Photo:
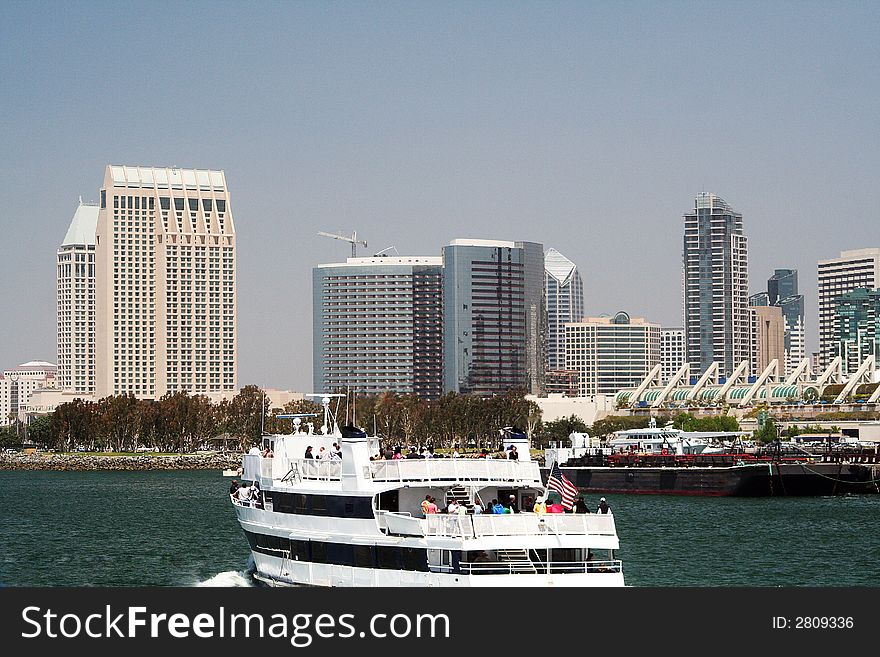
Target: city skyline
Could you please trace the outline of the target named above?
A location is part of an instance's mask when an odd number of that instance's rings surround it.
[[[2,321],[1,367],[36,359],[56,362],[55,255],[79,198],[98,202],[96,172],[111,163],[224,169],[235,191],[239,272],[238,383],[305,390],[311,386],[311,268],[346,258],[349,245],[316,236],[317,230],[357,230],[372,254],[393,244],[401,254],[434,253],[453,238],[522,239],[557,248],[578,265],[584,276],[587,316],[625,309],[665,326],[681,326],[681,216],[699,190],[715,192],[745,216],[752,295],[776,268],[797,269],[805,302],[808,354],[818,349],[817,262],[848,250],[879,247],[873,228],[879,154],[874,120],[878,107],[878,7],[853,4],[705,5],[632,6],[459,4],[417,8],[403,4],[258,6],[243,14],[233,6],[198,3],[109,12],[99,5],[12,4],[0,33],[0,67],[10,91],[0,101],[2,143],[18,157],[3,166],[0,184],[7,303]],[[690,55],[693,24],[723,24],[726,38],[698,59]],[[217,37],[197,44],[186,32],[195,24]],[[166,57],[172,51],[201,74],[179,77],[181,66]],[[716,88],[737,102],[720,103],[708,93]],[[106,52],[118,53],[122,68],[108,65]]]

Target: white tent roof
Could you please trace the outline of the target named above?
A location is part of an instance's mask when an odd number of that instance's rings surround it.
[[[84,204],[80,196],[79,204],[61,246],[76,245],[94,245],[96,241],[96,229],[98,218],[99,208],[97,204]]]

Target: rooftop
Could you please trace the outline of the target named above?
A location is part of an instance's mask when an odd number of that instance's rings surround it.
[[[63,241],[61,246],[82,245],[95,245],[96,239],[96,229],[98,218],[99,208],[96,203],[84,203],[80,196],[79,203]]]

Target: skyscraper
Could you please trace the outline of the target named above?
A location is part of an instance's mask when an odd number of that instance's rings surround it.
[[[798,295],[798,275],[797,270],[785,269],[777,269],[773,275],[768,280],[766,292],[759,292],[749,297],[749,306],[771,306],[781,308],[784,324],[784,364],[784,372],[787,374],[792,372],[806,356],[804,302],[803,295]]]
[[[344,263],[318,265],[313,270],[313,377],[315,392],[352,391],[377,395],[387,391],[415,395],[428,400],[437,399],[442,393],[443,356],[442,349],[442,259],[438,257],[383,257],[350,258]]]
[[[145,167],[107,166],[101,191],[96,236],[96,396],[131,393],[140,398],[157,398],[174,391],[213,395],[232,394],[236,387],[237,369],[235,232],[224,172],[220,171]]]
[[[687,338],[687,354],[692,373],[705,371],[713,362],[717,362],[723,375],[728,375],[743,361],[749,359],[750,325],[748,311],[748,270],[747,239],[743,231],[742,215],[736,212],[723,200],[713,194],[703,192],[696,196],[693,212],[684,215],[685,228],[683,254],[684,319]]]
[[[781,307],[785,326],[785,347],[786,361],[785,372],[790,374],[806,356],[804,297],[798,293],[798,270],[784,269],[777,269],[774,274],[768,281],[768,292],[770,305]]]
[[[584,297],[583,282],[576,265],[554,248],[550,248],[545,254],[544,259],[545,275],[544,273],[547,315],[547,370],[563,370],[565,366],[565,323],[582,320],[584,313]]]
[[[831,356],[841,356],[843,371],[848,374],[854,373],[868,356],[874,356],[875,363],[880,365],[880,334],[878,334],[878,318],[880,318],[880,289],[871,290],[860,288],[839,296],[836,314],[836,340],[832,348]]]
[[[785,366],[785,351],[784,347],[785,325],[782,310],[779,306],[750,306],[748,310],[751,323],[750,370],[751,374],[760,374],[774,359],[778,361],[780,372]]]
[[[95,240],[99,209],[97,204],[83,203],[81,198],[62,243],[57,252],[57,386],[65,390],[90,395],[95,392]]]
[[[664,381],[668,381],[681,367],[687,361],[685,331],[681,328],[661,328],[660,335],[660,359],[662,367],[661,375]]]
[[[838,339],[836,319],[838,302],[841,296],[858,288],[875,289],[880,285],[880,248],[867,248],[840,252],[840,257],[818,261],[818,272],[819,339],[821,366],[826,367],[833,358],[832,352]]]
[[[514,388],[538,395],[542,392],[545,366],[546,313],[544,305],[544,261],[543,246],[537,243],[466,239],[458,239],[443,248],[444,282],[444,390],[483,395],[503,394]]]

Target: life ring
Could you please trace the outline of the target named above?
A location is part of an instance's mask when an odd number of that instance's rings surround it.
[[[666,455],[668,455],[668,449],[664,447],[664,448],[661,449],[661,454],[665,456]]]

